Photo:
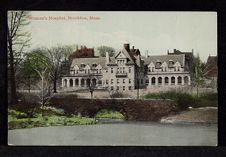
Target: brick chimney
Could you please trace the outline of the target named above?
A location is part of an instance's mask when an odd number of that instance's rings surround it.
[[[124,46],[125,49],[129,52],[130,52],[130,44],[129,43],[125,43]]]

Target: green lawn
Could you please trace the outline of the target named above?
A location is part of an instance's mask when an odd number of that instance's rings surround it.
[[[56,109],[52,109],[53,113],[47,116],[43,116],[39,113],[36,113],[34,117],[32,118],[26,118],[26,114],[25,113],[10,109],[8,111],[8,128],[11,129],[27,128],[38,127],[50,126],[61,125],[84,125],[95,124],[97,123],[95,119],[96,118],[79,117],[74,115],[66,116],[61,116],[56,114],[57,112],[60,113],[61,111]]]
[[[120,119],[124,119],[124,116],[120,113],[116,111],[108,110],[102,110],[98,112],[95,116],[95,118],[105,118]]]

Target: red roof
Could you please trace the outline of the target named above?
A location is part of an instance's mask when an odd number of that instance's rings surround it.
[[[81,46],[81,49],[78,49],[69,56],[69,58],[70,60],[74,58],[91,58],[95,57],[94,54],[94,49],[92,48],[88,48],[85,46]]]

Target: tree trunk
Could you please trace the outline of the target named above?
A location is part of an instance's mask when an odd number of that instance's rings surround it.
[[[12,104],[16,104],[18,102],[17,98],[16,87],[15,76],[14,61],[14,56],[12,46],[12,40],[8,35],[8,40],[9,46],[8,44],[9,56],[9,79],[10,95],[10,102],[8,103]]]
[[[197,92],[196,90],[197,94],[197,99],[199,96],[199,87],[197,85]]]
[[[31,86],[31,79],[29,75],[29,77],[28,90],[30,94]]]
[[[53,87],[53,93],[57,93],[57,71],[55,71],[54,74]]]

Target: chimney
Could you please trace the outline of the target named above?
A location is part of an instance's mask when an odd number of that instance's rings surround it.
[[[174,53],[178,52],[176,51],[178,50],[174,49]]]
[[[76,52],[78,49],[78,45],[76,45]]]
[[[129,52],[130,52],[130,44],[129,43],[125,43],[124,46],[125,49]]]
[[[141,66],[141,59],[139,54],[136,58],[136,62],[139,67]]]
[[[167,53],[169,56],[169,50],[168,48]]]
[[[132,50],[134,50],[134,46],[132,46]]]
[[[110,53],[106,52],[106,64],[109,64],[110,61],[109,54]]]
[[[145,54],[145,58],[148,58],[148,50],[146,50]]]
[[[82,51],[83,47],[81,44],[81,49]]]

